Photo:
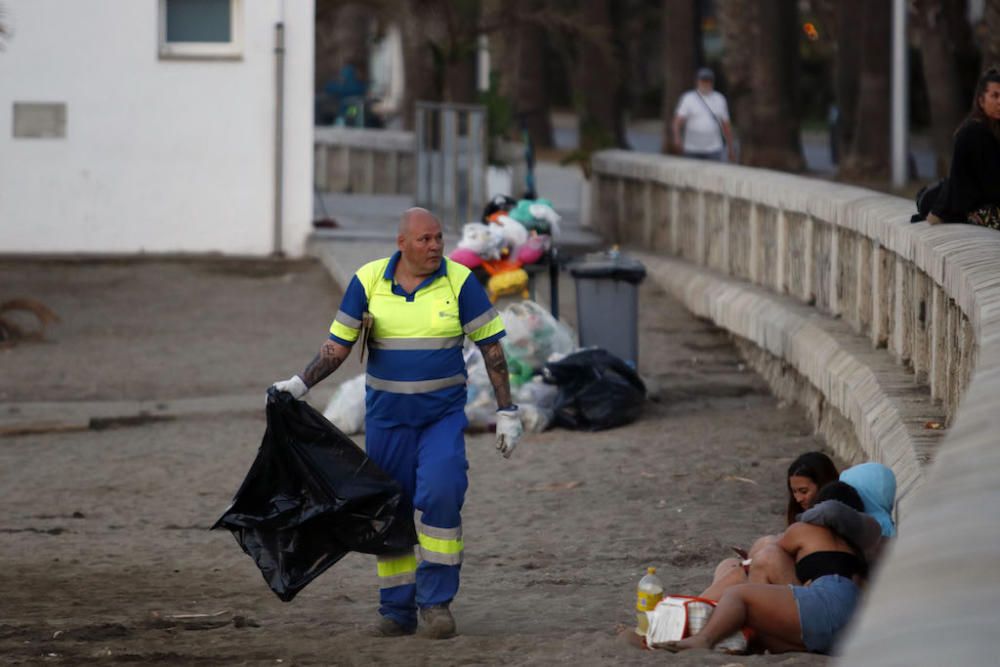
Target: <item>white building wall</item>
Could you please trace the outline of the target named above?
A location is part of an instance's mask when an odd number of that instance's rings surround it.
[[[13,35],[0,55],[0,253],[48,253],[219,252],[237,254],[266,254],[272,251],[274,213],[275,23],[283,18],[286,34],[283,233],[283,250],[292,255],[302,254],[312,218],[312,106],[314,1],[310,0],[243,0],[243,58],[236,60],[165,60],[158,56],[158,0],[3,0]],[[67,105],[66,138],[13,138],[13,102],[61,102]]]

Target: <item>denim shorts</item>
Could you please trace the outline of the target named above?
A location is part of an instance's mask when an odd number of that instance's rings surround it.
[[[857,604],[860,593],[859,588],[852,580],[839,575],[826,575],[813,580],[809,586],[790,586],[798,608],[803,643],[807,650],[815,653],[828,654],[840,633],[850,621]]]

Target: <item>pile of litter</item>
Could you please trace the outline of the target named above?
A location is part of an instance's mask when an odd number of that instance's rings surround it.
[[[646,393],[645,386],[635,371],[619,358],[600,348],[577,349],[574,333],[537,303],[526,300],[513,303],[501,312],[507,334],[501,341],[507,360],[513,401],[518,405],[525,431],[533,433],[541,432],[554,425],[583,430],[597,430],[627,424],[639,416]],[[466,413],[471,431],[488,431],[495,427],[495,397],[481,353],[476,346],[469,344],[465,354],[468,374]],[[365,404],[365,375],[361,374],[343,383],[328,403],[323,415],[346,434],[364,432]]]

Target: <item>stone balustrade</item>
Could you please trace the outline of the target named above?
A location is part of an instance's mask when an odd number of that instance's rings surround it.
[[[315,185],[317,190],[327,192],[341,192],[359,194],[413,194],[415,190],[415,140],[412,132],[357,128],[339,127],[316,127],[314,137]]]
[[[660,269],[664,283],[697,312],[710,317],[811,383],[811,391],[846,418],[860,450],[854,458],[880,460],[893,468],[899,481],[901,531],[874,583],[846,646],[845,664],[943,664],[959,659],[972,664],[991,664],[1000,650],[1000,611],[993,602],[1000,597],[1000,575],[993,574],[992,558],[1000,555],[1000,446],[1000,274],[1000,233],[974,226],[909,224],[912,202],[857,187],[752,168],[607,150],[593,156],[592,223],[607,239],[666,259]],[[929,424],[919,424],[920,403],[940,409],[947,431],[922,432]],[[874,353],[892,359],[895,370],[870,359]],[[914,387],[923,388],[926,398],[913,397]],[[868,341],[863,350],[848,338]]]
[[[316,191],[361,194],[416,195],[416,140],[413,132],[405,131],[333,126],[314,128],[314,180]],[[497,156],[509,169],[510,184],[524,184],[526,167],[523,144],[504,141],[497,146]]]

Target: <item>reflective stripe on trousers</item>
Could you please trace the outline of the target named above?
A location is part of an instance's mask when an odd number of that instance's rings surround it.
[[[415,521],[421,559],[427,562],[443,565],[459,565],[463,562],[464,545],[461,526],[453,528],[439,528],[423,524],[417,517]]]
[[[416,584],[417,558],[414,553],[377,556],[377,571],[380,588],[389,588],[409,584]]]
[[[382,428],[368,422],[366,436],[366,448],[370,459],[401,485],[407,510],[416,513],[415,524],[418,539],[417,556],[409,564],[417,561],[415,583],[400,583],[409,580],[382,565],[384,557],[379,559],[380,575],[380,613],[409,628],[417,624],[417,607],[449,604],[459,589],[461,564],[464,547],[461,531],[461,511],[468,482],[463,430],[468,423],[463,411],[457,411],[425,426]],[[397,554],[396,559],[410,554]]]

